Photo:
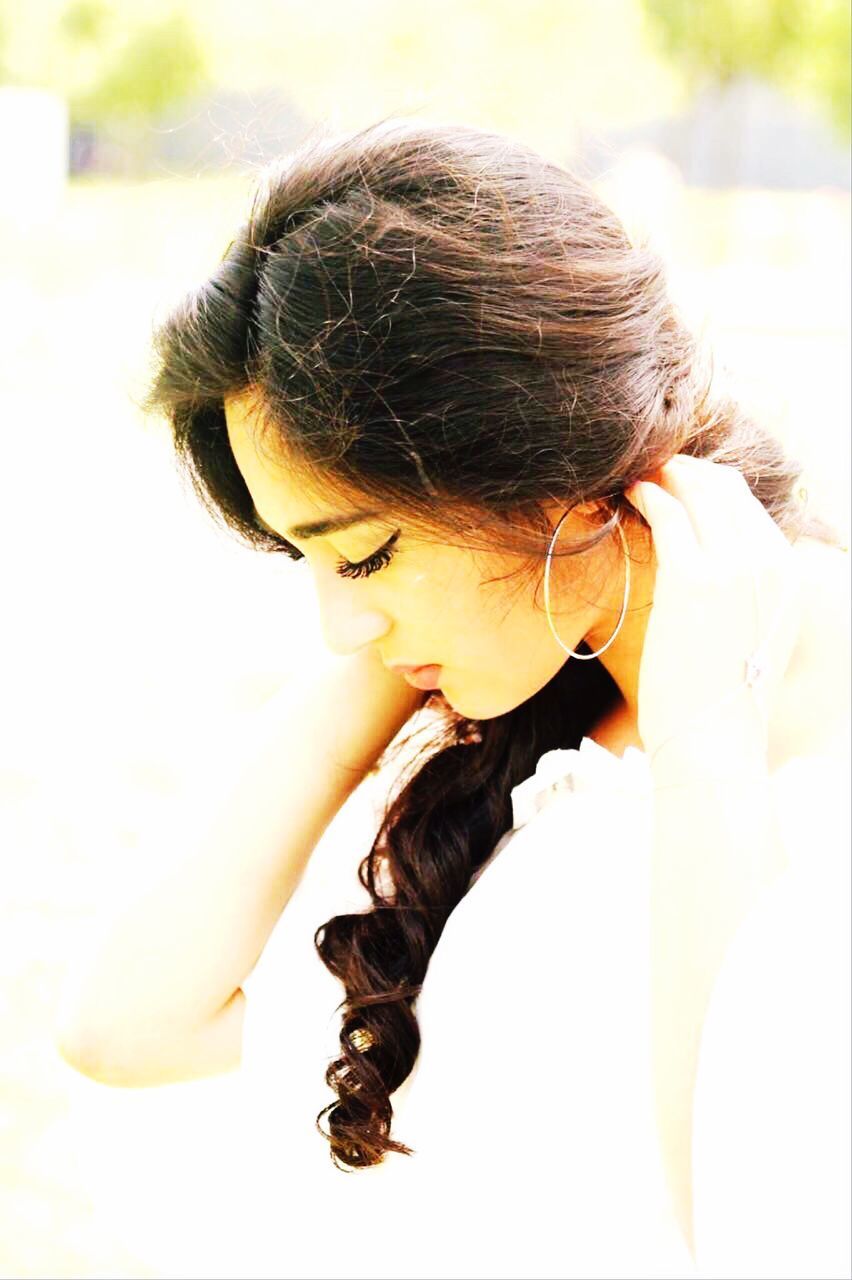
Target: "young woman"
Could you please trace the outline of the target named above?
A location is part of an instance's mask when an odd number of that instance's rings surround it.
[[[832,802],[849,716],[847,562],[834,531],[799,502],[800,467],[771,435],[716,389],[700,350],[667,296],[663,266],[582,181],[517,144],[470,128],[386,123],[342,139],[310,143],[263,176],[248,218],[213,273],[161,325],[149,407],[169,420],[178,456],[205,504],[251,545],[299,560],[312,572],[331,660],[265,707],[228,790],[169,884],[117,930],[67,1024],[66,1053],[94,1077],[121,1084],[185,1079],[237,1066],[252,1072],[243,1234],[249,1275],[683,1275],[702,1265],[693,1174],[696,1083],[710,1000],[732,942],[794,857],[776,803],[782,769],[788,798],[798,764]],[[320,838],[351,798],[367,795],[413,717],[422,748],[376,797],[362,848]]]

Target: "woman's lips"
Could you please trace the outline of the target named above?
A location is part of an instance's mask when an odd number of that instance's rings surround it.
[[[410,684],[417,688],[424,690],[436,689],[440,687],[440,681],[441,665],[430,665],[417,668],[412,671],[402,672],[404,679]]]

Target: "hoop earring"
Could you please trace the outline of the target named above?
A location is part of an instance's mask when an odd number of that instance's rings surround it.
[[[569,656],[582,660],[591,660],[606,651],[616,638],[622,626],[626,613],[630,589],[630,561],[627,541],[621,525],[620,515],[616,527],[622,543],[625,557],[625,582],[624,597],[620,617],[614,632],[605,645],[597,651],[586,655],[577,653],[564,644],[556,632],[550,610],[550,600],[549,581],[551,560],[554,547],[560,528],[570,512],[566,511],[557,524],[547,553],[544,580],[545,607],[549,627],[556,641]]]

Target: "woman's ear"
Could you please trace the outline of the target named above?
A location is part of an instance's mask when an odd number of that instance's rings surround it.
[[[600,516],[605,510],[607,505],[605,501],[601,499],[597,499],[577,504],[572,510],[579,516],[590,519]]]
[[[567,502],[560,502],[552,500],[542,504],[548,519],[553,523],[559,520],[569,508]],[[585,517],[593,515],[605,504],[601,499],[576,504],[570,508],[571,512]]]

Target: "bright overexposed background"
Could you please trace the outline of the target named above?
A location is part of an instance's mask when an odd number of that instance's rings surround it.
[[[184,1194],[199,1212],[237,1124],[235,1076],[150,1090],[110,1090],[79,1077],[57,1056],[51,1037],[61,983],[91,928],[169,852],[145,843],[185,787],[201,750],[231,738],[246,715],[311,661],[321,643],[309,580],[276,557],[253,555],[218,530],[178,482],[163,424],[144,421],[135,405],[145,388],[152,325],[178,296],[212,269],[247,209],[258,157],[242,153],[247,131],[272,119],[268,104],[227,130],[228,108],[190,154],[167,150],[213,116],[204,92],[276,89],[290,106],[281,149],[288,149],[316,123],[353,128],[391,112],[469,123],[511,134],[567,165],[589,139],[604,139],[607,159],[591,176],[635,233],[648,235],[668,261],[672,293],[712,343],[724,374],[802,462],[811,505],[850,537],[849,189],[840,181],[749,183],[744,160],[735,186],[690,180],[644,123],[685,112],[701,82],[657,41],[641,3],[372,3],[154,4],[88,3],[17,6],[0,30],[0,140],[5,148],[0,273],[2,278],[0,412],[3,434],[4,660],[0,669],[0,835],[5,859],[0,937],[0,1274],[10,1276],[192,1275],[200,1254],[180,1228],[190,1217],[151,1206],[146,1196],[179,1166]],[[843,87],[823,116],[814,104],[828,42],[844,35],[830,3],[810,7],[828,15],[807,59],[750,69],[825,135],[827,152],[843,134]],[[99,1133],[122,1134],[124,1160],[108,1169],[98,1165]],[[770,27],[774,6],[766,0],[760,20]],[[67,175],[69,138],[77,167]]]

